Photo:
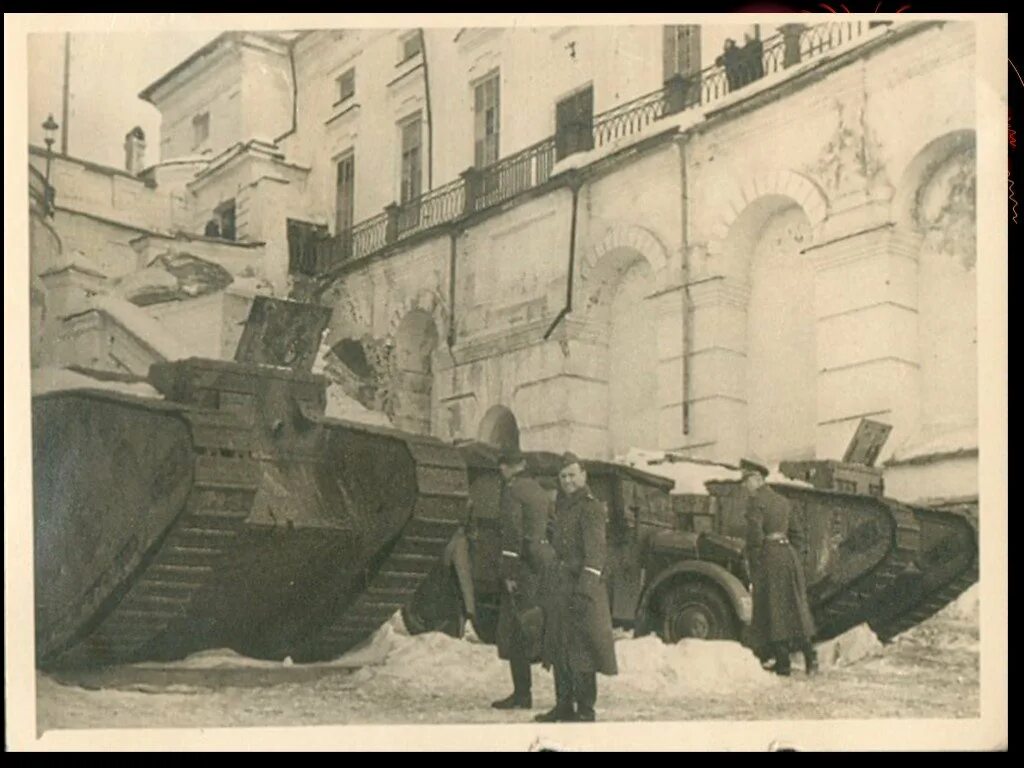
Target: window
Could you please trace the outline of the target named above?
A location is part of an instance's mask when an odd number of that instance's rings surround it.
[[[336,79],[338,86],[338,99],[337,103],[343,102],[355,95],[355,69],[351,68]]]
[[[500,78],[497,71],[475,86],[474,111],[474,163],[477,168],[491,165],[499,159],[500,109]]]
[[[421,191],[422,175],[422,120],[420,112],[400,123],[401,143],[401,176],[400,203],[403,204],[418,197]]]
[[[236,236],[236,226],[235,222],[236,214],[236,209],[235,200],[231,199],[221,204],[214,209],[214,216],[212,222],[216,222],[220,238],[228,240],[235,240]]]
[[[698,74],[701,69],[701,27],[697,25],[669,25],[664,27],[663,44],[664,79],[669,80],[674,74],[681,74],[685,76]]]
[[[400,59],[399,63],[403,63],[411,59],[422,52],[422,43],[419,31],[407,35],[401,39]]]
[[[354,224],[354,154],[350,153],[338,161],[337,166],[336,189],[336,218],[335,235],[341,235],[349,231]]]
[[[209,112],[204,112],[194,117],[192,121],[193,133],[193,149],[197,149],[209,138],[209,129],[210,119]]]
[[[576,152],[593,149],[593,86],[588,87],[558,102],[556,106],[556,159],[560,160]]]

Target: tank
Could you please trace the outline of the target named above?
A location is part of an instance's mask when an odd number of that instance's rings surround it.
[[[154,364],[146,378],[93,373],[94,383],[35,396],[32,403],[37,663],[42,669],[181,658],[200,649],[226,647],[256,658],[313,661],[334,658],[369,637],[412,597],[467,519],[468,486],[464,459],[454,447],[426,437],[326,417],[326,379],[308,372],[326,319],[295,303],[259,299],[254,305],[234,361],[194,359]]]
[[[609,596],[614,622],[640,635],[656,632],[668,643],[688,637],[745,640],[752,612],[745,545],[746,492],[738,481],[708,481],[705,494],[670,494],[674,481],[633,468],[601,461],[583,461],[592,490],[608,507]],[[789,482],[769,484],[791,501],[808,534],[808,548],[802,553],[819,641],[830,639],[865,621],[884,642],[936,613],[978,580],[977,514],[967,510],[946,510],[917,507],[875,495],[877,482],[864,482],[865,493],[846,492]],[[409,626],[417,631],[442,630],[461,623],[452,618],[456,612],[471,614],[476,632],[485,641],[493,640],[499,589],[496,573],[500,551],[496,518],[500,480],[492,448],[463,446],[470,477],[471,521],[463,533],[471,559],[472,584],[460,586],[457,563],[442,561],[404,612]],[[527,453],[527,461],[538,480],[553,489],[558,460],[553,454]]]

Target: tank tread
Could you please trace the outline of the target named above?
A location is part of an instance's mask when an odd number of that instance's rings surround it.
[[[230,552],[251,508],[258,485],[259,475],[255,460],[236,451],[224,456],[210,455],[208,440],[205,447],[196,446],[195,483],[183,510],[115,607],[84,636],[55,658],[53,666],[85,666],[130,662],[141,658],[143,650],[176,622],[188,616],[195,596],[216,584],[217,568],[222,558]],[[203,414],[191,413],[186,416],[194,424],[203,419]]]
[[[888,642],[903,632],[930,618],[952,602],[964,592],[978,580],[978,574],[976,569],[970,569],[940,589],[930,594],[926,600],[920,603],[910,612],[879,625],[875,630],[879,638],[884,642]]]
[[[979,567],[978,558],[974,556],[969,566],[941,587],[931,592],[908,612],[872,623],[873,629],[882,641],[888,642],[901,633],[926,620],[951,603],[979,579]],[[976,515],[971,514],[949,512],[957,517],[968,527],[975,542],[978,536]]]
[[[893,525],[892,549],[875,569],[865,576],[852,582],[817,610],[818,641],[835,637],[862,622],[878,596],[891,587],[902,574],[912,567],[918,550],[920,538],[920,525],[911,509],[901,506],[891,506],[889,508]]]
[[[311,661],[335,658],[370,637],[410,600],[441,558],[445,548],[464,521],[468,497],[465,466],[459,454],[453,449],[427,439],[408,438],[410,452],[417,463],[419,495],[411,515],[392,545],[390,551],[356,598],[324,628],[306,642],[294,656],[296,661]]]

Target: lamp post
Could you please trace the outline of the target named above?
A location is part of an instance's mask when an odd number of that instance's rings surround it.
[[[44,132],[44,140],[47,149],[46,160],[44,199],[44,211],[46,215],[52,216],[54,212],[54,191],[50,183],[50,178],[51,164],[53,155],[52,148],[55,141],[56,132],[60,126],[55,121],[51,113],[42,125]]]

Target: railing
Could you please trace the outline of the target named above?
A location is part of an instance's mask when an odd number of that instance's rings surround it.
[[[352,259],[360,259],[406,237],[506,201],[550,180],[556,156],[556,137],[550,137],[484,168],[471,168],[458,179],[403,204],[389,206],[385,212],[356,225],[352,229],[331,238],[324,228],[307,224],[295,238],[289,226],[289,246],[292,272],[311,275],[324,273]],[[698,106],[709,105],[758,80],[852,42],[880,22],[832,21],[812,26],[789,24],[780,26],[781,33],[764,40],[753,40],[719,57],[715,64],[691,75],[678,75],[667,81],[664,87],[594,116],[592,127],[593,147],[600,147],[638,134],[665,117]]]
[[[862,21],[839,21],[807,27],[800,35],[800,53],[802,58],[809,58],[846,44],[863,35],[869,30],[870,23]]]
[[[442,223],[452,221],[463,214],[465,207],[465,182],[460,178],[400,206],[397,213],[397,237],[404,237]]]
[[[594,147],[599,147],[619,139],[636,134],[669,113],[669,88],[663,87],[598,115],[595,119],[592,130]]]
[[[352,258],[361,258],[383,248],[387,243],[387,228],[388,218],[387,214],[383,213],[366,220],[358,224],[351,229],[352,251]]]
[[[494,164],[478,170],[478,189],[470,189],[473,210],[480,210],[505,201],[521,193],[544,183],[550,179],[555,157],[555,137],[550,137]]]

